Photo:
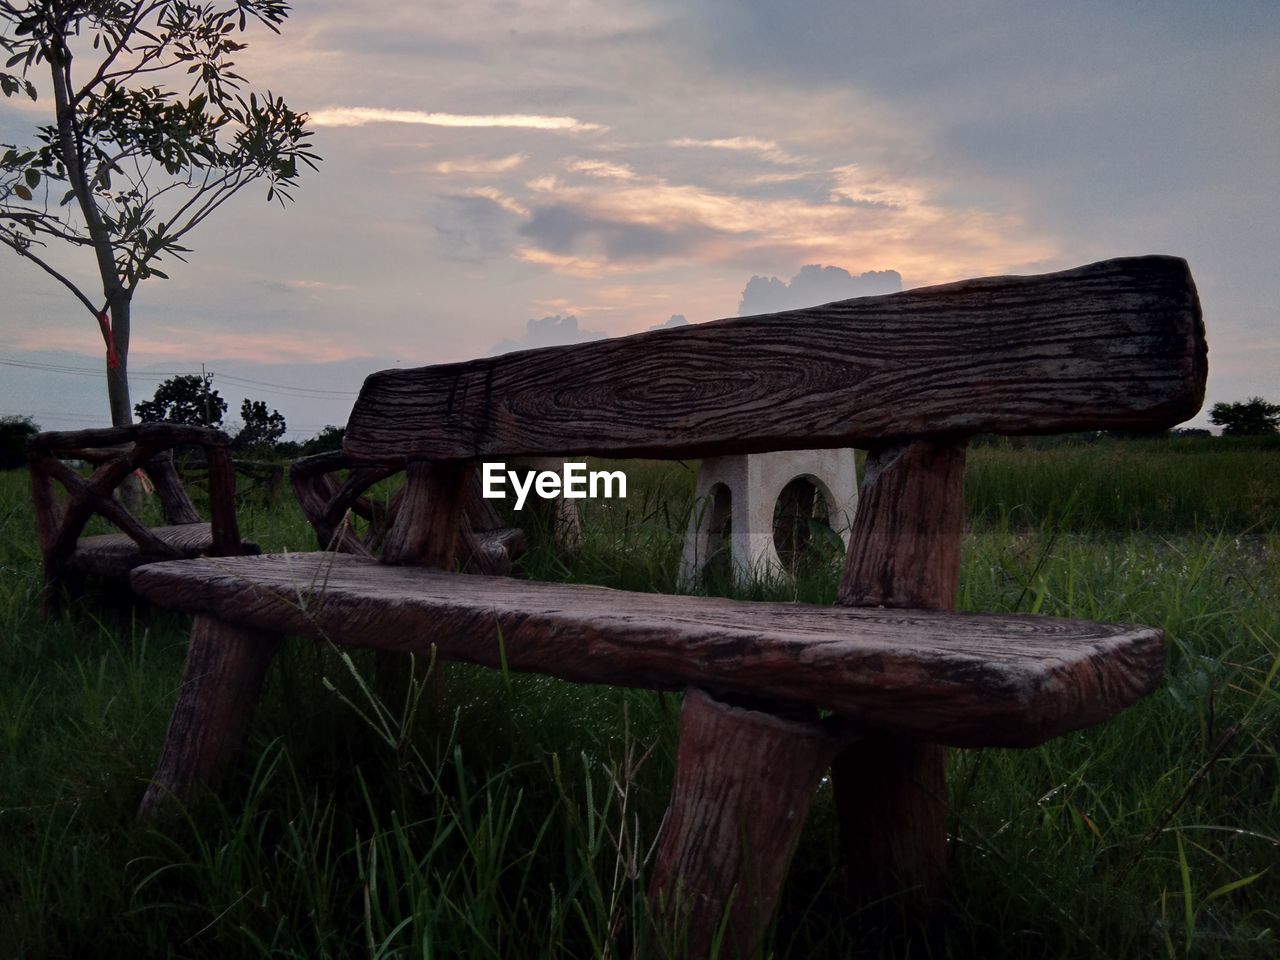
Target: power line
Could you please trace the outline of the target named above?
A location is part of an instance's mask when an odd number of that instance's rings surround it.
[[[273,383],[212,372],[208,376],[232,383],[255,386],[267,392],[285,396],[316,399],[334,399],[357,396],[359,391],[341,391]],[[103,379],[107,374],[100,369],[68,365],[16,360],[9,358],[0,358],[0,365],[72,375],[87,376]],[[147,371],[128,374],[131,379],[146,380],[162,380],[172,376],[200,376],[196,373],[188,371]]]
[[[112,425],[105,418],[35,410],[25,410],[13,412],[0,412],[0,417],[27,417],[37,421],[50,421],[62,423],[83,424],[89,420],[92,427],[108,427]],[[295,424],[291,423],[287,431],[288,435],[303,438],[310,438],[326,428],[336,426],[332,423],[322,424]]]
[[[102,369],[69,365],[16,360],[8,358],[0,358],[0,365],[37,370],[94,377],[101,379],[106,377],[106,373]],[[187,371],[140,371],[130,373],[130,378],[151,379],[162,379],[168,376],[192,375]]]
[[[305,396],[309,395],[319,397],[354,397],[358,395],[358,391],[343,391],[275,384],[224,374],[212,374],[223,380],[240,384],[245,384],[263,388],[271,388],[277,391],[290,391],[299,395]]]
[[[82,424],[86,421],[93,421],[94,426],[108,426],[112,425],[101,417],[91,417],[80,415],[27,410],[11,413],[0,413],[0,417],[27,417],[33,420],[46,421],[53,421]]]

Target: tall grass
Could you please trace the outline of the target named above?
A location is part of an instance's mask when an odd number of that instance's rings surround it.
[[[1038,526],[1046,517],[1045,510],[1055,510],[1059,520],[1086,531],[1113,530],[1150,533],[1177,530],[1230,530],[1234,532],[1275,532],[1280,529],[1280,482],[1276,475],[1280,444],[1252,438],[1194,438],[1042,445],[1006,440],[974,448],[966,475],[966,494],[971,515],[978,521],[999,522],[1001,517],[1015,525]]]
[[[450,665],[448,710],[405,725],[413,700],[383,704],[371,695],[365,653],[291,642],[274,665],[246,761],[218,795],[196,797],[179,816],[153,827],[136,827],[131,816],[155,761],[182,667],[185,621],[93,592],[51,623],[37,617],[38,562],[23,476],[0,475],[0,943],[17,956],[566,957],[665,956],[644,922],[646,859],[661,823],[672,766],[678,698]],[[797,853],[769,949],[777,956],[1272,957],[1280,927],[1280,541],[1275,525],[1276,453],[1264,450],[1194,453],[1137,444],[1050,450],[974,449],[970,459],[971,532],[966,542],[960,602],[967,610],[1012,610],[1164,625],[1169,639],[1169,669],[1162,689],[1112,722],[1032,750],[952,751],[948,802],[953,888],[946,913],[933,927],[849,905],[843,894],[829,786],[821,787]],[[692,487],[692,465],[631,465],[629,500],[587,503],[583,544],[566,553],[535,537],[529,574],[643,590],[672,590]],[[243,529],[269,549],[311,549],[311,534],[292,506],[246,503]],[[748,595],[830,602],[836,572],[825,568],[794,584],[759,582],[739,588]],[[1177,486],[1158,522],[1146,502]]]

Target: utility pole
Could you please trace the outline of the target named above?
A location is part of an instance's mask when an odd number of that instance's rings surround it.
[[[209,389],[209,378],[205,371],[205,365],[202,361],[202,390],[204,401],[205,420],[204,424],[206,427],[210,426],[211,420],[211,413]]]

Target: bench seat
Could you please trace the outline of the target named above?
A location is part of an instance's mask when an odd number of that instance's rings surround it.
[[[134,568],[157,561],[156,555],[147,553],[127,534],[118,532],[78,538],[73,552],[66,562],[66,570],[74,573],[111,578],[125,578]],[[206,521],[148,528],[148,531],[183,558],[196,558],[211,553],[214,548],[212,525]],[[257,554],[261,552],[257,543],[242,539],[239,546],[246,554]]]
[[[435,643],[443,659],[528,671],[575,681],[661,689],[695,685],[730,694],[817,706],[874,727],[918,734],[956,746],[1032,746],[1115,715],[1157,687],[1164,665],[1163,635],[1153,628],[1025,615],[974,614],[945,611],[834,607],[638,593],[593,586],[544,583],[387,565],[347,554],[309,553],[160,562],[136,569],[131,576],[134,590],[158,604],[257,630],[324,637],[338,644],[424,653]]]

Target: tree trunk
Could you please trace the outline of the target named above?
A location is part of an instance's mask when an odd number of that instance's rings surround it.
[[[127,371],[131,310],[131,293],[120,285],[112,264],[112,274],[103,276],[104,287],[107,291],[111,321],[110,336],[106,354],[108,400],[113,427],[123,427],[133,424],[133,417]],[[120,485],[118,496],[129,511],[137,516],[141,512],[143,504],[143,486],[138,476],[130,476]],[[113,355],[117,365],[112,366]]]
[[[73,104],[70,77],[72,54],[63,36],[48,56],[54,93],[59,148],[69,184],[75,195],[89,233],[109,313],[118,366],[110,365],[111,345],[107,345],[107,373],[109,406],[113,426],[127,426],[133,423],[127,376],[127,362],[130,333],[130,314],[132,290],[122,281],[115,259],[115,249],[111,234],[96,203],[81,147],[82,137],[76,108]],[[131,485],[126,485],[122,490],[127,504],[131,497]],[[139,496],[134,487],[132,498]]]
[[[134,422],[127,372],[131,317],[131,296],[127,290],[119,289],[114,295],[109,292],[111,330],[118,366],[113,369],[108,361],[107,378],[109,404],[113,427],[129,426]],[[104,277],[104,287],[110,290],[108,278]],[[114,276],[109,280],[119,281]]]

